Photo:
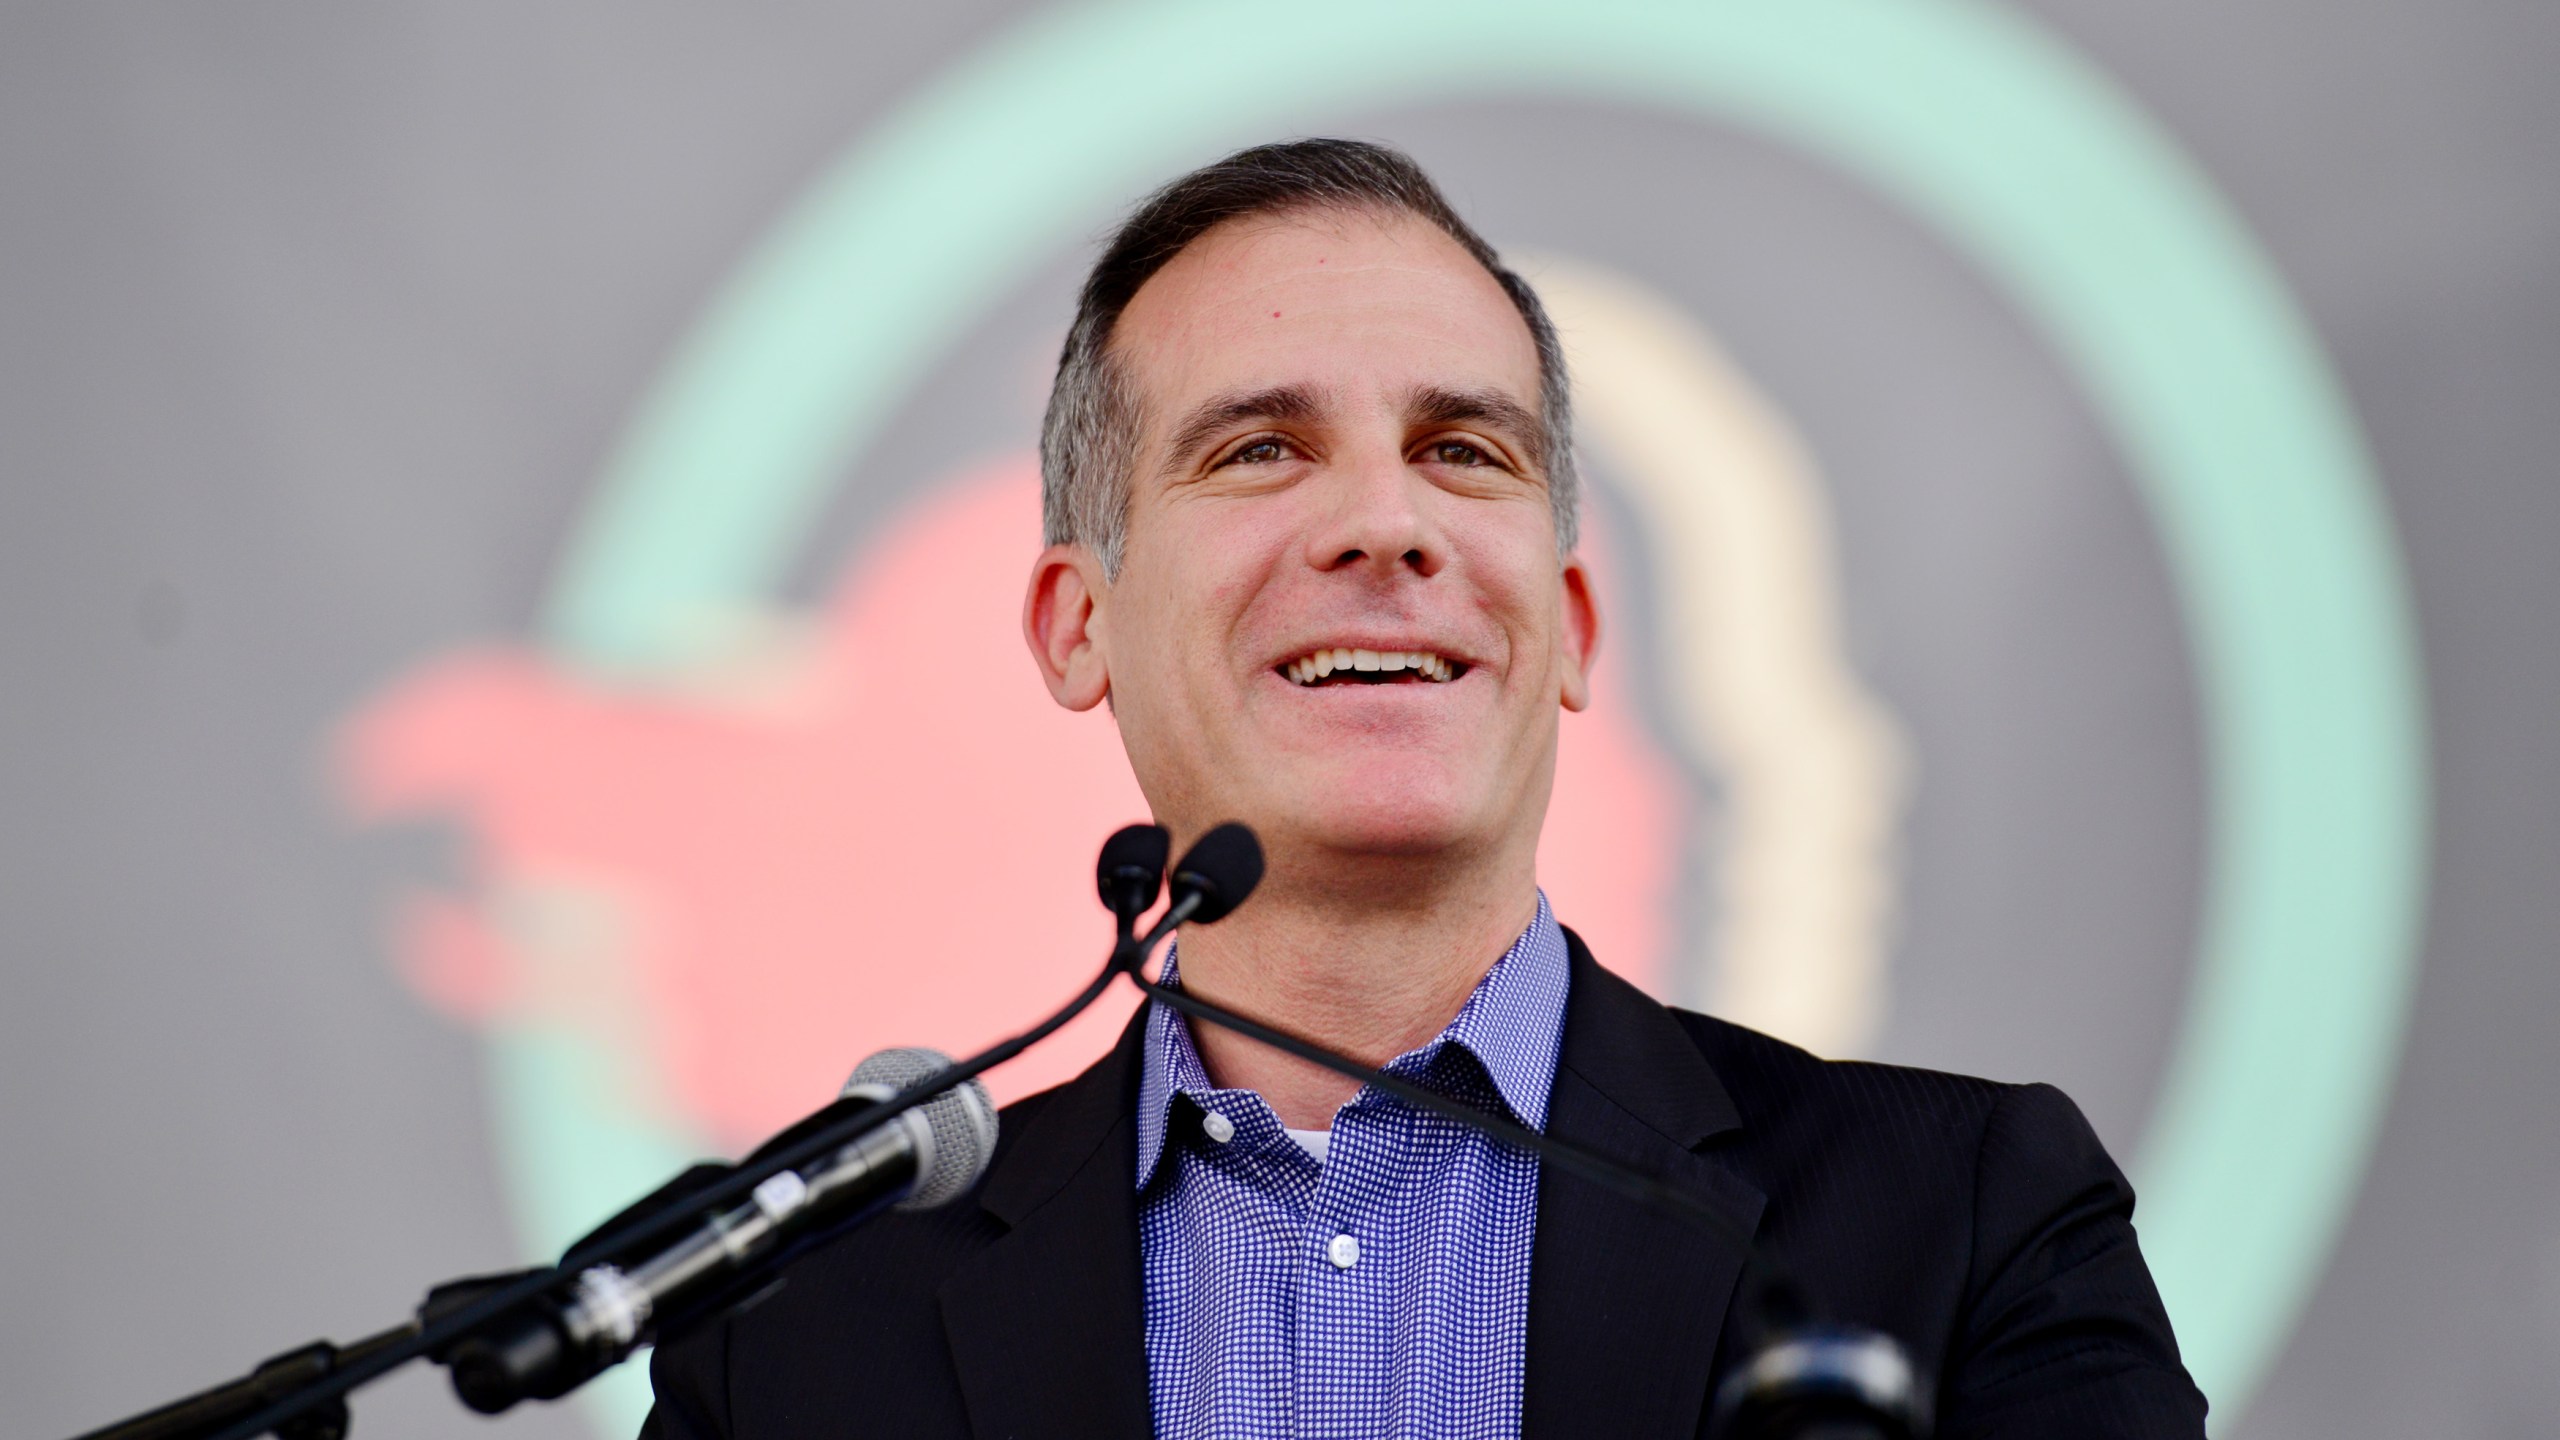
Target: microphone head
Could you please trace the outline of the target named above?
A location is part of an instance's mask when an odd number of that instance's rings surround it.
[[[1117,915],[1131,918],[1143,913],[1155,903],[1170,854],[1170,834],[1163,827],[1152,824],[1132,824],[1114,833],[1103,845],[1097,864],[1097,885],[1103,905]]]
[[[1241,822],[1227,822],[1210,830],[1191,846],[1173,868],[1171,882],[1176,903],[1192,893],[1200,897],[1189,917],[1190,922],[1207,924],[1223,918],[1250,895],[1264,874],[1264,857],[1256,835]]]
[[[921,1210],[941,1206],[973,1187],[991,1160],[998,1132],[998,1117],[987,1089],[974,1077],[933,1097],[902,1116],[917,1147],[917,1179],[911,1191],[894,1206],[900,1210]],[[950,1057],[927,1047],[902,1047],[878,1051],[858,1064],[842,1093],[884,1099],[951,1065]]]
[[[1842,1326],[1806,1326],[1782,1331],[1763,1344],[1721,1386],[1713,1404],[1712,1434],[1719,1440],[1760,1440],[1816,1434],[1871,1437],[1875,1440],[1919,1440],[1931,1433],[1930,1401],[1905,1350],[1882,1332]]]

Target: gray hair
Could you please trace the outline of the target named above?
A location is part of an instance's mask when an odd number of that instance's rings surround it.
[[[1537,295],[1453,209],[1413,159],[1386,146],[1360,141],[1318,138],[1253,147],[1187,174],[1151,194],[1116,232],[1088,275],[1063,350],[1044,420],[1041,444],[1045,544],[1081,543],[1097,557],[1107,578],[1116,578],[1123,558],[1140,420],[1134,388],[1109,348],[1116,321],[1144,283],[1203,233],[1229,220],[1310,209],[1408,213],[1434,224],[1483,265],[1509,296],[1531,334],[1539,361],[1546,476],[1560,555],[1571,552],[1578,538],[1578,482],[1571,442],[1570,390],[1560,341]]]

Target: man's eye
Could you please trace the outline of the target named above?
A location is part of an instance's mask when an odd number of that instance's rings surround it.
[[[1227,463],[1263,464],[1274,463],[1284,458],[1285,452],[1281,443],[1276,440],[1265,439],[1248,443],[1230,454]]]
[[[1478,447],[1464,442],[1452,441],[1442,441],[1432,447],[1434,458],[1438,463],[1455,466],[1476,466],[1490,463],[1488,457]]]

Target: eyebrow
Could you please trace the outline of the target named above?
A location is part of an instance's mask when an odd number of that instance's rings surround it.
[[[1475,423],[1517,439],[1539,470],[1547,466],[1548,438],[1542,417],[1498,391],[1455,389],[1425,385],[1409,392],[1404,406],[1407,424],[1415,428]],[[1174,431],[1166,453],[1171,462],[1178,465],[1223,432],[1250,421],[1304,422],[1316,417],[1324,407],[1317,391],[1300,383],[1212,397],[1193,409]]]
[[[1456,390],[1424,385],[1409,393],[1406,403],[1407,422],[1414,427],[1475,424],[1510,435],[1523,446],[1533,464],[1544,470],[1548,451],[1547,430],[1540,416],[1496,390]]]
[[[1194,408],[1173,433],[1167,454],[1177,464],[1223,431],[1246,421],[1267,420],[1302,422],[1312,418],[1322,409],[1317,394],[1307,386],[1293,384],[1213,397]]]

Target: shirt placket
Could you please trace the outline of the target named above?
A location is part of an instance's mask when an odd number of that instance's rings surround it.
[[[1213,1285],[1201,1312],[1203,1348],[1192,1357],[1213,1397],[1204,1431],[1245,1440],[1298,1432],[1303,1405],[1293,1386],[1295,1337],[1305,1322],[1294,1301],[1296,1244],[1307,1223],[1317,1183],[1313,1165],[1258,1094],[1220,1091],[1205,1097],[1200,1169],[1185,1175],[1190,1232],[1203,1246],[1224,1251],[1212,1264],[1223,1283]]]
[[[1295,1342],[1300,1437],[1312,1440],[1370,1440],[1387,1432],[1399,1268],[1395,1206],[1398,1195],[1396,1165],[1408,1116],[1392,1102],[1364,1099],[1337,1115],[1326,1161],[1308,1209],[1300,1241],[1300,1313]]]

